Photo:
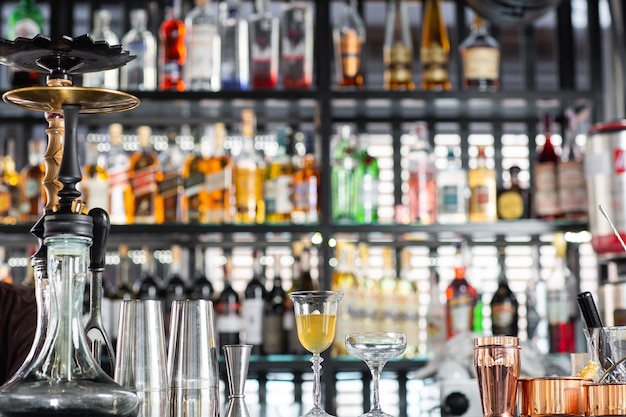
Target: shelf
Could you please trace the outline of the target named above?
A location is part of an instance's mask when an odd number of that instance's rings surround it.
[[[224,224],[220,225],[176,224],[146,224],[112,225],[109,239],[111,243],[124,243],[146,245],[162,243],[158,237],[167,236],[167,241],[173,244],[196,244],[225,246],[243,244],[262,244],[289,245],[295,236],[315,234],[341,236],[356,240],[365,239],[372,244],[391,244],[397,246],[422,245],[436,245],[448,241],[457,241],[462,238],[478,243],[482,241],[492,244],[498,241],[505,241],[509,244],[527,244],[532,240],[536,241],[540,236],[557,232],[580,232],[588,230],[587,222],[573,221],[548,222],[534,219],[481,223],[417,225],[378,224],[374,225],[326,225],[262,224],[256,225]],[[0,225],[0,235],[6,245],[21,245],[35,239],[30,234],[31,224],[18,224],[14,225]]]
[[[485,93],[466,91],[433,91],[337,90],[259,90],[255,91],[186,92],[129,92],[140,99],[141,105],[132,111],[88,118],[88,124],[106,124],[116,121],[136,125],[146,123],[165,125],[186,123],[197,124],[219,120],[228,123],[239,123],[242,108],[254,108],[259,121],[274,121],[291,124],[315,121],[321,103],[329,102],[333,121],[339,122],[352,121],[356,118],[365,118],[370,121],[433,119],[443,122],[458,122],[466,119],[475,122],[493,121],[499,118],[508,122],[534,122],[543,111],[561,115],[566,107],[571,107],[580,110],[592,107],[594,103],[590,97],[600,100],[599,94],[589,91],[501,91]],[[19,122],[35,119],[43,120],[41,113],[24,110],[7,104],[2,106],[0,121]]]

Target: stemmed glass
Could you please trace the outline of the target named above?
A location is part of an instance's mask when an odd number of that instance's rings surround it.
[[[329,291],[298,291],[289,294],[294,304],[294,308],[298,338],[303,347],[313,354],[311,361],[314,374],[313,397],[314,406],[302,417],[330,417],[321,407],[321,388],[320,375],[322,358],[320,354],[331,346],[335,335],[336,318],[338,303],[344,293]]]
[[[365,361],[370,370],[372,377],[372,406],[370,410],[359,417],[392,417],[381,410],[379,394],[380,375],[387,361],[402,354],[406,347],[406,336],[404,333],[384,332],[362,332],[360,333],[351,333],[346,335],[345,344],[347,352],[351,355]]]

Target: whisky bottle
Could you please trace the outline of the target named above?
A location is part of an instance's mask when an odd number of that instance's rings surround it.
[[[259,89],[275,88],[278,83],[279,51],[279,43],[280,39],[279,34],[280,24],[279,19],[270,12],[269,7],[269,0],[256,0],[256,13],[250,17],[250,71],[252,88]]]
[[[343,13],[335,25],[333,31],[333,36],[337,77],[339,87],[364,87],[364,77],[362,69],[363,48],[366,38],[366,32],[364,23],[358,12],[357,7],[356,0],[347,0]]]
[[[123,128],[121,124],[114,123],[109,126],[109,138],[110,148],[107,169],[109,176],[109,188],[110,220],[112,224],[128,224],[132,215],[132,202],[133,204],[132,192],[129,179],[130,157],[124,149],[122,141],[123,137]]]
[[[558,184],[557,175],[558,169],[559,157],[552,143],[551,137],[552,133],[552,117],[548,114],[544,114],[544,132],[545,142],[542,148],[537,151],[537,161],[534,168],[534,197],[533,197],[535,216],[542,219],[549,220],[553,220],[559,217]]]
[[[289,4],[285,5],[282,11],[281,22],[281,65],[283,80],[283,86],[287,89],[307,89],[311,87],[312,83],[313,61],[313,12],[311,6],[306,2],[296,0],[292,0]]]
[[[119,37],[110,29],[111,13],[106,9],[101,9],[94,11],[92,31],[89,34],[94,41],[106,41],[109,46],[119,45]],[[88,72],[83,75],[83,85],[87,87],[96,87],[117,90],[119,86],[119,69],[115,68],[103,71]]]
[[[468,171],[468,181],[470,189],[469,218],[470,222],[486,222],[497,220],[496,197],[496,174],[495,169],[488,167],[486,159],[485,150],[484,146],[479,146],[476,161],[476,167]]]
[[[413,80],[413,70],[412,66],[413,58],[413,46],[410,29],[409,20],[409,16],[406,6],[402,0],[388,0],[387,5],[383,53],[384,65],[384,88],[387,90],[412,90],[416,87]]]
[[[296,144],[296,152],[300,153],[304,153],[297,164],[296,169],[293,175],[293,210],[291,214],[291,221],[296,224],[315,223],[319,221],[320,204],[319,201],[319,192],[321,177],[315,154],[314,143],[315,138],[311,133],[304,136],[304,143]]]
[[[45,145],[44,141],[38,140],[30,140],[28,144],[29,149],[28,156],[28,163],[20,170],[19,193],[19,217],[21,222],[35,222],[42,216],[45,203],[44,197],[45,193],[42,184],[43,178],[45,174],[43,160],[45,149]]]
[[[359,189],[359,185],[357,181],[357,171],[360,165],[360,161],[355,146],[355,139],[352,134],[350,126],[344,125],[339,128],[338,139],[333,151],[333,158],[331,172],[331,206],[332,220],[336,222],[349,223],[355,223],[357,219]]]
[[[436,181],[438,189],[437,198],[438,202],[437,221],[444,224],[457,223],[463,223],[467,221],[468,210],[467,205],[469,194],[467,171],[461,167],[461,162],[455,153],[455,148],[449,147],[446,161],[446,166],[437,171]]]
[[[500,46],[496,40],[488,33],[484,19],[480,15],[475,15],[473,21],[471,31],[468,37],[463,41],[459,47],[462,67],[463,81],[463,87],[468,90],[487,91],[496,91],[500,86],[499,71],[500,73]]]
[[[186,30],[184,22],[180,18],[180,0],[173,0],[173,4],[167,7],[164,21],[161,24],[159,30],[159,57],[158,61],[159,73],[159,89],[165,91],[184,91],[185,87],[183,75],[183,68],[185,64],[187,55],[185,41]]]
[[[467,281],[465,276],[466,270],[462,264],[457,264],[454,269],[454,279],[448,286],[445,291],[446,297],[446,313],[447,333],[448,339],[461,332],[471,332],[474,327],[474,309],[478,300],[478,294],[475,288]]]
[[[155,203],[155,217],[156,223],[174,223],[181,222],[183,218],[182,210],[183,202],[183,187],[182,168],[186,159],[186,154],[181,147],[179,141],[185,140],[190,137],[189,126],[184,124],[181,128],[181,134],[179,135],[175,132],[168,133],[168,144],[167,149],[163,150],[159,155],[159,171],[157,174],[157,182],[158,190]]]
[[[240,0],[223,0],[219,6],[219,22],[221,45],[221,87],[224,89],[245,90],[249,88],[249,32],[248,23],[242,15]]]
[[[211,8],[210,0],[195,0],[195,6],[187,15],[185,19],[187,57],[184,68],[185,89],[195,91],[201,90],[210,91],[219,91],[221,87],[220,62],[221,52],[221,44],[218,26],[218,18]]]
[[[441,7],[440,0],[424,0],[424,12],[422,26],[421,47],[420,52],[422,67],[422,84],[421,86],[423,90],[450,90],[451,86],[448,69],[450,46],[447,30],[443,17]]]
[[[130,159],[129,170],[129,180],[131,185],[133,198],[131,223],[156,223],[156,203],[158,187],[157,184],[157,175],[159,168],[159,161],[156,153],[151,144],[151,128],[148,126],[141,126],[137,129],[138,141],[140,149],[133,154]]]
[[[6,224],[13,224],[18,220],[19,206],[19,184],[20,176],[16,168],[15,157],[15,141],[12,137],[5,140],[4,147],[5,150],[2,159],[2,182],[5,188],[2,192],[7,193],[3,197],[4,204],[3,217],[2,222]]]
[[[43,33],[44,19],[40,8],[36,5],[35,0],[20,0],[19,4],[11,11],[8,20],[8,34],[10,41],[19,37],[26,38],[33,38],[37,35]],[[36,72],[17,70],[10,66],[9,70],[12,87],[29,87],[41,85],[40,73]]]
[[[293,209],[292,198],[292,167],[291,162],[286,153],[286,132],[284,127],[281,127],[276,130],[275,146],[277,154],[268,156],[268,161],[264,186],[264,196],[265,200],[266,220],[269,223],[286,223],[290,221]]]
[[[413,127],[409,141],[411,145],[408,156],[408,205],[409,219],[410,223],[431,224],[437,221],[437,192],[436,173],[433,150],[427,137],[428,133],[426,124],[422,122],[418,122]]]
[[[242,110],[242,149],[240,154],[236,157],[234,165],[234,177],[235,193],[236,215],[235,221],[238,223],[264,223],[265,211],[263,193],[263,182],[265,170],[265,163],[263,159],[257,152],[255,148],[255,118],[254,111],[250,109]]]
[[[262,256],[257,250],[253,250],[253,273],[251,278],[248,282],[244,291],[244,299],[242,305],[243,329],[245,337],[245,343],[252,345],[252,352],[255,354],[260,354],[262,349],[264,331],[263,327],[264,323],[264,310],[267,293],[265,286],[265,269],[262,263]]]
[[[129,54],[137,57],[120,68],[120,88],[123,90],[140,91],[153,91],[157,89],[157,43],[155,37],[147,28],[147,11],[143,9],[133,9],[130,13],[130,20],[131,28],[122,38],[122,44]]]
[[[497,213],[499,219],[508,220],[513,220],[517,219],[528,218],[530,213],[530,197],[529,190],[521,186],[519,177],[520,167],[516,165],[509,167],[510,180],[510,184],[498,191],[497,202]]]
[[[83,199],[86,203],[89,209],[96,207],[101,208],[109,212],[109,175],[107,171],[107,153],[99,151],[99,143],[93,142],[87,142],[85,159],[86,163],[82,171],[83,176],[82,180],[79,184]]]
[[[205,177],[207,170],[207,160],[210,155],[212,143],[212,131],[205,129],[205,131],[194,145],[194,150],[185,159],[182,169],[182,185],[183,189],[182,212],[182,221],[185,223],[207,223],[207,209],[208,197],[205,185]]]
[[[234,218],[234,193],[233,189],[234,161],[230,154],[226,152],[224,143],[226,135],[226,129],[224,123],[216,123],[214,126],[213,152],[207,159],[206,165],[205,186],[207,193],[207,206],[206,213],[208,223],[231,223]]]

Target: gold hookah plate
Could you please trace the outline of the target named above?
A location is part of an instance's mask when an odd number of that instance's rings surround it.
[[[63,105],[80,105],[80,113],[92,114],[120,112],[130,110],[138,106],[140,101],[136,96],[120,91],[100,88],[69,86],[43,86],[41,87],[29,87],[11,90],[4,93],[2,97],[5,102],[19,107],[42,112],[61,112]]]

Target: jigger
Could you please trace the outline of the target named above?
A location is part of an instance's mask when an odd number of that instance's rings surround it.
[[[250,345],[224,345],[223,347],[228,380],[229,396],[229,401],[225,417],[250,417],[245,401],[244,389],[248,371],[248,367],[252,346]]]

